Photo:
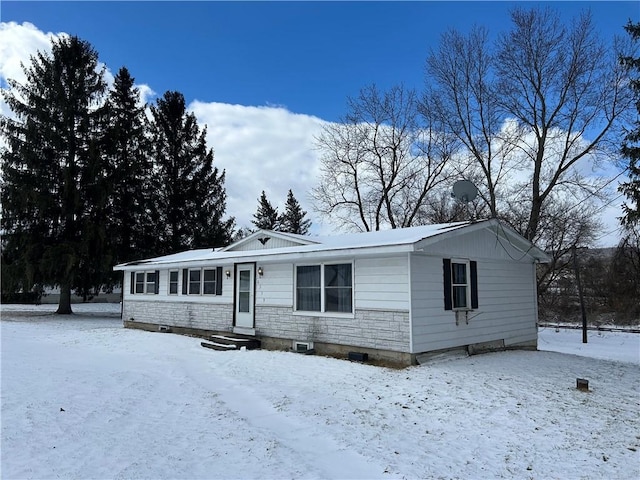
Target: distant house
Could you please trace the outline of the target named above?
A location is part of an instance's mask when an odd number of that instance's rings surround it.
[[[366,353],[369,358],[406,365],[415,363],[420,354],[462,347],[472,351],[513,347],[537,348],[537,324],[536,263],[548,261],[546,254],[508,227],[493,219],[473,223],[465,222],[323,237],[304,236],[261,230],[225,248],[196,250],[118,265],[114,268],[123,272],[123,320],[126,327],[156,330],[161,326],[170,327],[173,332],[203,335],[233,333],[254,336],[261,341],[263,348],[280,349],[313,348],[317,353],[344,356],[351,352]]]
[[[98,292],[91,295],[86,298],[72,293],[71,298],[71,303],[119,303],[121,300],[121,290],[120,286],[115,286],[112,290],[108,291],[102,289]],[[60,295],[60,287],[45,287],[42,296],[39,301],[41,304],[55,304],[59,303]]]

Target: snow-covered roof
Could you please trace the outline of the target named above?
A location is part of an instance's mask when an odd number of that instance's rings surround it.
[[[146,266],[204,262],[237,259],[261,258],[279,255],[289,256],[296,254],[303,256],[309,256],[314,254],[350,251],[356,249],[379,249],[403,251],[412,251],[415,244],[424,240],[441,236],[452,232],[470,227],[481,228],[494,226],[499,224],[496,219],[477,222],[460,222],[428,225],[380,231],[365,232],[326,236],[304,236],[287,234],[291,238],[298,237],[300,244],[295,246],[257,250],[233,251],[233,246],[266,232],[262,230],[223,249],[197,249],[164,256],[116,265],[115,270],[128,270],[132,267],[142,265]],[[541,260],[545,260],[545,254],[511,230],[507,230],[511,236],[519,237],[524,247],[528,247],[527,253]],[[267,232],[271,234],[277,235],[281,232]],[[505,232],[504,228],[500,229]]]

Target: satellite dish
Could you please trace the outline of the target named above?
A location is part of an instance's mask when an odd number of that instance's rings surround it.
[[[457,200],[461,202],[466,203],[473,201],[477,196],[478,192],[477,188],[471,181],[467,180],[459,180],[454,183],[453,188],[452,196]]]

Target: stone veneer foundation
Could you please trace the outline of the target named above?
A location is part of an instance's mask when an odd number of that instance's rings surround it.
[[[399,365],[415,365],[415,355],[408,353],[410,342],[409,311],[361,310],[357,309],[353,317],[312,316],[293,313],[291,307],[265,306],[255,306],[255,333],[265,349],[290,350],[294,341],[313,342],[315,353],[339,357],[347,357],[349,352],[354,351],[368,354],[370,360]],[[175,302],[125,301],[123,311],[124,327],[156,331],[160,325],[172,326],[172,332],[206,337],[214,333],[224,333],[233,331],[233,305]]]

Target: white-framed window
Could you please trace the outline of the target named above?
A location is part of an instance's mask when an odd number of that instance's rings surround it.
[[[189,269],[188,274],[188,295],[199,295],[201,291],[201,281],[202,273],[201,269]]]
[[[131,272],[131,283],[130,294],[158,294],[159,276],[159,271],[140,271],[136,272]]]
[[[208,295],[216,295],[216,285],[217,281],[216,274],[216,269],[203,269],[203,286],[202,290],[203,294]]]
[[[478,269],[476,261],[464,259],[448,259],[443,259],[444,283],[444,306],[445,310],[472,310],[478,308]]]
[[[135,288],[134,293],[137,294],[143,294],[145,291],[145,272],[136,272],[135,275]]]
[[[467,309],[470,304],[469,271],[469,265],[468,261],[464,261],[452,260],[451,265],[451,278],[452,300],[452,305],[453,309]]]
[[[169,273],[169,280],[168,289],[169,287],[168,293],[171,295],[177,295],[178,293],[179,277],[179,271],[177,270],[170,270]]]
[[[353,313],[353,263],[322,263],[311,265],[297,265],[295,290],[296,304],[296,311],[343,313]]]
[[[222,295],[222,267],[206,267],[204,268],[183,269],[182,292],[183,295]]]
[[[155,271],[153,272],[146,272],[145,287],[145,293],[148,294],[155,294],[156,292],[156,285],[158,280],[158,276],[156,272]]]

